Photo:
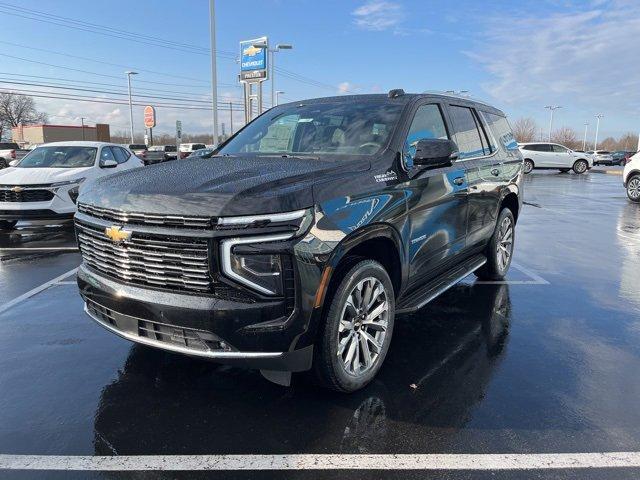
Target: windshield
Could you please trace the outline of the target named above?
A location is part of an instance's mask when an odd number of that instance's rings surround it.
[[[90,167],[94,165],[97,152],[97,148],[93,147],[75,146],[41,146],[33,150],[22,159],[17,166],[21,168],[69,168]]]
[[[399,118],[403,105],[390,103],[386,101],[354,103],[343,102],[290,105],[273,108],[251,123],[227,143],[218,153],[222,155],[243,153],[274,154],[330,154],[371,155],[379,151],[387,142],[391,133]]]

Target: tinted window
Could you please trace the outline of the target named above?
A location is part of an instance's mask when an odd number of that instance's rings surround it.
[[[176,152],[176,146],[174,145],[167,145],[169,146],[165,146],[164,149],[165,152]]]
[[[481,112],[482,115],[499,144],[509,153],[512,153],[518,150],[518,145],[506,117],[492,113]],[[524,150],[531,150],[530,146],[524,146]]]
[[[0,150],[20,149],[17,143],[0,143]]]
[[[118,147],[113,147],[112,149],[115,156],[116,160],[119,164],[125,163],[128,159],[130,156],[129,152],[122,148]]]
[[[397,123],[403,107],[401,103],[392,102],[386,100],[359,102],[339,101],[303,104],[292,104],[276,107],[252,122],[228,142],[220,151],[221,155],[251,152],[268,154],[279,153],[370,155],[375,153],[386,144],[393,129]]]
[[[472,110],[468,107],[450,106],[450,110],[453,122],[456,128],[456,142],[460,152],[459,157],[460,159],[477,157],[490,154],[490,150],[482,138],[483,134],[480,129]]]
[[[89,167],[94,166],[97,149],[93,147],[47,146],[38,147],[33,150],[22,159],[18,165],[21,168],[68,168]]]
[[[207,147],[203,144],[195,144],[192,146],[192,150],[197,150],[206,148]]]
[[[553,152],[558,153],[567,153],[568,149],[562,146],[558,145],[552,145]]]
[[[146,150],[147,148],[147,146],[143,144],[131,144],[130,146],[129,144],[129,149],[134,150]]]
[[[418,108],[416,112],[408,133],[404,146],[404,162],[410,169],[413,165],[413,160],[417,142],[422,139],[445,139],[449,138],[439,106],[431,103],[430,105],[423,105]]]

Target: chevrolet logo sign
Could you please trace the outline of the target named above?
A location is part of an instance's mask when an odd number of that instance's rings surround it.
[[[132,232],[126,230],[122,230],[122,227],[118,226],[113,226],[105,228],[105,235],[115,243],[123,242],[131,238]]]
[[[10,189],[10,191],[14,193],[19,193],[24,191],[24,188],[23,188],[19,186],[16,186]]]

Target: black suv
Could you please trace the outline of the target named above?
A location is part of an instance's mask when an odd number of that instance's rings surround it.
[[[396,315],[417,310],[473,271],[482,279],[500,280],[509,269],[514,243],[514,229],[521,207],[522,157],[504,114],[493,107],[464,98],[433,94],[407,94],[397,89],[386,95],[345,96],[301,101],[275,107],[254,120],[221,146],[214,157],[162,164],[97,180],[81,190],[75,227],[83,261],[77,278],[87,313],[105,328],[133,342],[216,361],[259,369],[267,379],[288,386],[292,372],[312,370],[321,384],[340,391],[355,391],[370,382],[381,366],[390,344]]]

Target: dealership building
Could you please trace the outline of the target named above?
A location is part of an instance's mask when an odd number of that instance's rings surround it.
[[[97,124],[94,126],[81,126],[59,125],[39,124],[41,125],[22,125],[12,128],[12,137],[13,141],[24,146],[52,142],[81,140],[110,142],[110,130],[108,124]]]

